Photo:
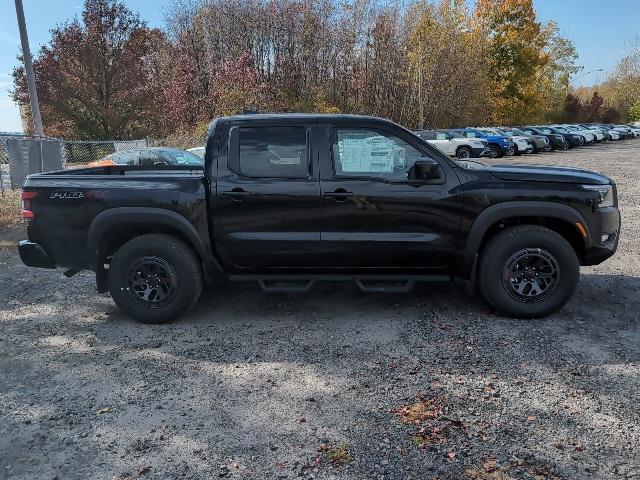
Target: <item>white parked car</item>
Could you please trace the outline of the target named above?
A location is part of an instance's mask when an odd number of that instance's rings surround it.
[[[506,136],[513,142],[514,148],[514,153],[508,152],[507,151],[507,155],[519,155],[525,153],[532,153],[534,149],[532,141],[528,137],[524,136],[516,135],[510,136],[506,135],[498,130],[491,129],[487,128],[482,128],[478,129],[489,134],[490,135]]]
[[[599,125],[596,127],[603,131],[610,141],[611,140],[618,140],[622,138],[624,136],[621,131],[615,129],[608,126],[603,125]]]
[[[629,132],[633,135],[633,138],[637,138],[640,137],[640,128],[636,128],[630,127],[626,125],[615,125],[614,127],[617,129]]]
[[[429,143],[435,146],[446,154],[460,159],[477,158],[486,155],[486,151],[487,142],[478,138],[468,138],[454,132],[446,130],[422,130],[415,133]]]
[[[203,146],[201,147],[196,147],[188,149],[186,150],[198,156],[203,159],[204,159],[205,151],[205,147]]]
[[[594,142],[600,142],[605,140],[605,135],[603,131],[594,127],[587,127],[582,125],[576,124],[565,125],[568,128],[572,128],[576,129],[580,131],[588,132],[593,134],[595,138]]]
[[[551,125],[555,128],[566,131],[568,133],[580,136],[584,139],[584,144],[589,144],[594,142],[596,137],[594,133],[584,130],[577,129],[570,125]]]

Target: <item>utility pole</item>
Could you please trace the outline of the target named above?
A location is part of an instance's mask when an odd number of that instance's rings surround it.
[[[40,113],[32,62],[28,39],[22,2],[22,0],[15,0],[16,11],[20,34],[23,57],[27,80],[30,103],[35,132],[37,136],[44,136],[42,122]]]

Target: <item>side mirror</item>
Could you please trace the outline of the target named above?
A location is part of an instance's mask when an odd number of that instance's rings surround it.
[[[422,158],[418,158],[409,172],[409,179],[414,180],[432,180],[441,178],[440,167],[439,163],[431,158],[424,157]]]

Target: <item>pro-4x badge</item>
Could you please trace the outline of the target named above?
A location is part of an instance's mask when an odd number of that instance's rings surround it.
[[[55,192],[50,194],[50,199],[79,199],[84,197],[83,192]]]

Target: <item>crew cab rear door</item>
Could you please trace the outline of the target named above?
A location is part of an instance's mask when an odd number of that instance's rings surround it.
[[[319,184],[317,158],[311,138],[314,130],[312,124],[260,121],[230,123],[221,129],[220,150],[217,157],[217,174],[211,212],[216,251],[227,268],[253,269],[309,267],[315,264],[320,243],[320,231],[317,219],[319,212]]]
[[[352,268],[437,270],[445,267],[451,262],[461,218],[462,194],[450,192],[459,182],[450,165],[436,152],[426,146],[416,137],[401,129],[389,130],[380,125],[372,126],[365,123],[326,126],[327,131],[317,137],[328,140],[321,150],[321,222],[324,265],[328,267]],[[427,157],[439,161],[442,175],[440,180],[421,183],[409,180],[407,172],[416,160]]]

